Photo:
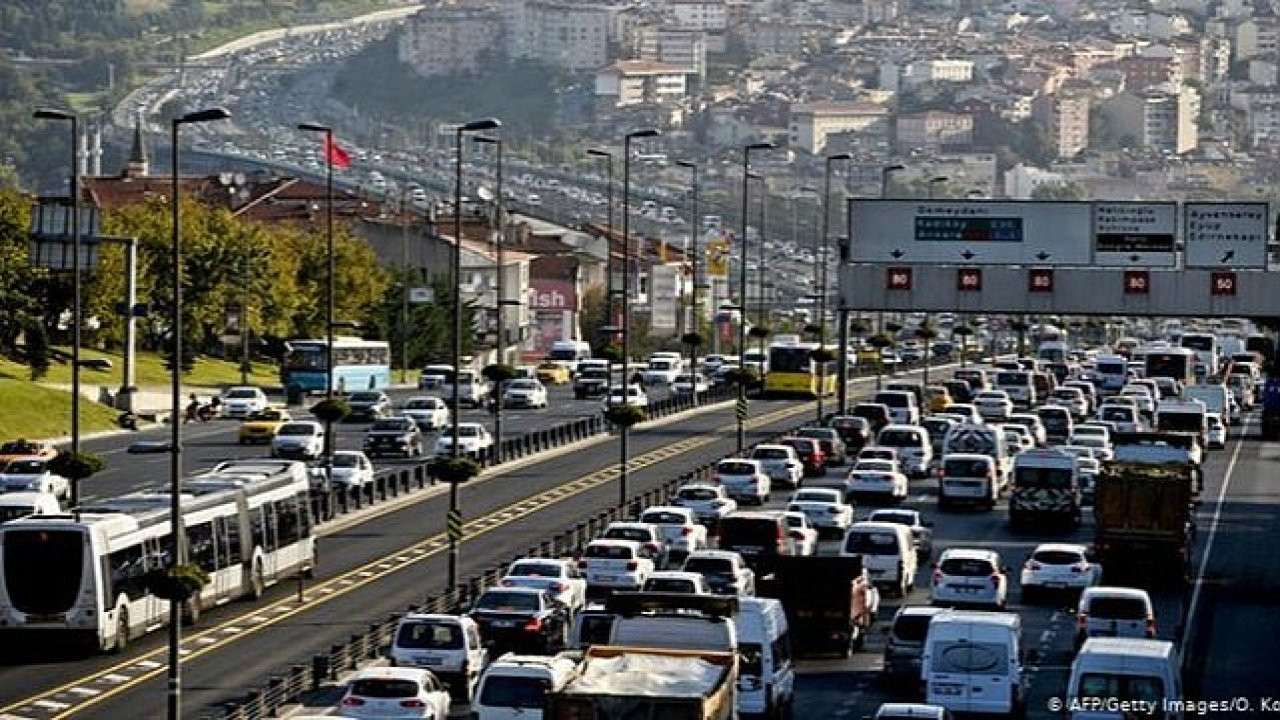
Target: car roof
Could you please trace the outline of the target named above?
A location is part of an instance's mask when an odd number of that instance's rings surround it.
[[[730,560],[741,559],[739,552],[727,550],[705,548],[690,552],[685,559],[697,558],[730,559]]]
[[[351,682],[369,679],[394,679],[419,681],[432,674],[429,670],[418,668],[387,666],[365,668],[357,671],[350,679]]]
[[[915,703],[884,703],[876,710],[875,718],[891,718],[895,720],[899,718],[942,718],[946,716],[946,710],[939,706]]]
[[[694,512],[688,508],[677,506],[652,506],[644,509],[640,517],[652,512],[675,513],[692,517]]]
[[[1055,551],[1064,552],[1077,552],[1083,554],[1087,552],[1087,546],[1081,544],[1067,543],[1043,543],[1036,546],[1032,553],[1043,552],[1051,552]]]
[[[1144,589],[1113,586],[1095,586],[1090,588],[1086,588],[1082,596],[1082,600],[1103,597],[1138,599],[1150,602],[1150,596]]]
[[[589,542],[587,546],[621,546],[630,548],[637,551],[640,549],[641,545],[639,542],[632,540],[606,538],[597,538]]]
[[[940,562],[950,559],[969,559],[994,561],[999,557],[995,551],[981,548],[947,548],[942,554],[939,559]]]
[[[703,580],[704,576],[700,573],[691,571],[675,570],[664,570],[650,573],[648,577],[650,579],[656,578],[661,579],[681,579],[695,581]]]
[[[1119,638],[1091,637],[1086,640],[1077,657],[1077,661],[1081,656],[1090,655],[1109,655],[1163,659],[1171,657],[1176,653],[1172,641],[1143,638]]]

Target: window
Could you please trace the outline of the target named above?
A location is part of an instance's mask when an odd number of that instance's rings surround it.
[[[207,572],[212,573],[218,569],[213,527],[212,521],[191,525],[187,530],[189,550],[189,559]]]
[[[738,650],[739,658],[739,669],[741,674],[757,678],[761,677],[763,670],[762,648],[761,644],[740,642]]]
[[[540,709],[544,707],[546,694],[551,684],[545,679],[526,676],[510,676],[493,673],[486,676],[478,705],[485,707],[493,707],[531,709]]]
[[[463,647],[463,633],[460,626],[450,623],[426,622],[408,622],[400,625],[395,642],[396,647],[419,649],[459,649]]]
[[[488,591],[483,594],[474,607],[478,610],[497,610],[505,612],[517,611],[524,612],[535,612],[541,609],[538,595],[531,593],[503,591]]]
[[[277,514],[278,539],[281,546],[286,546],[297,542],[305,536],[305,513],[299,506],[297,498],[286,498],[273,503]]]
[[[86,537],[81,531],[11,530],[3,535],[3,576],[4,586],[14,607],[23,613],[40,614],[65,612],[72,607],[80,588],[83,571]]]
[[[420,687],[415,681],[378,678],[370,679],[357,679],[352,684],[348,695],[375,698],[409,698],[417,696]]]
[[[854,532],[849,535],[845,544],[844,552],[873,555],[888,555],[895,556],[899,554],[898,539],[896,535],[885,532]]]
[[[118,593],[124,593],[130,601],[137,600],[146,594],[145,576],[148,571],[142,545],[133,545],[112,552],[108,557],[107,563],[111,574],[111,584],[106,589],[106,595],[113,597]]]
[[[969,558],[952,558],[943,561],[940,566],[941,572],[946,575],[964,577],[986,577],[992,575],[995,570],[991,562],[985,559]]]

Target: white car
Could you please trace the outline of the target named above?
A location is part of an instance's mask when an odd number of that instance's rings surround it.
[[[808,521],[807,515],[799,511],[783,511],[783,518],[787,524],[790,555],[815,555],[818,547],[818,533]]]
[[[656,525],[635,521],[613,521],[598,535],[598,539],[613,539],[630,540],[640,543],[644,555],[654,561],[655,569],[665,568],[668,564],[665,536],[662,530]]]
[[[1150,392],[1149,388],[1133,385],[1135,386],[1127,386],[1120,391],[1120,396],[1125,397],[1132,397],[1139,411],[1148,415],[1154,412],[1156,403]]]
[[[718,461],[714,471],[714,480],[723,487],[728,495],[743,504],[762,505],[770,500],[771,480],[759,460],[732,458]]]
[[[1206,435],[1206,446],[1210,449],[1222,449],[1226,446],[1228,435],[1228,430],[1219,413],[1207,413],[1206,416],[1208,427]]]
[[[400,414],[411,419],[424,431],[435,431],[450,425],[450,412],[447,403],[438,397],[428,396],[409,397],[402,407]]]
[[[374,465],[363,451],[338,450],[333,452],[332,485],[335,489],[348,491],[370,485],[374,482]],[[325,471],[326,467],[322,464],[311,469],[312,488],[323,487]]]
[[[608,393],[602,402],[602,409],[607,409],[611,406],[630,405],[642,408],[647,408],[649,404],[648,396],[640,385],[632,383],[624,387],[616,386],[611,387]]]
[[[882,460],[892,462],[895,470],[902,473],[902,469],[897,448],[877,445],[868,445],[861,449],[855,459],[856,463],[854,468],[864,460]]]
[[[755,594],[755,574],[747,565],[740,554],[732,551],[707,549],[691,553],[684,563],[681,570],[700,573],[706,578],[714,593],[741,596],[750,596]]]
[[[826,532],[843,536],[853,521],[853,507],[845,500],[844,493],[840,490],[828,488],[805,488],[794,492],[788,501],[787,510],[794,512],[803,512],[816,530],[820,533]]]
[[[1110,461],[1113,457],[1113,451],[1110,445],[1109,436],[1104,438],[1102,435],[1093,435],[1089,434],[1083,435],[1076,433],[1069,438],[1067,444],[1069,446],[1085,447],[1090,448],[1093,452],[1094,457],[1103,462]]]
[[[907,509],[880,509],[874,511],[865,519],[869,522],[877,522],[898,524],[908,527],[911,531],[917,555],[918,562],[927,562],[932,556],[933,551],[932,532],[933,523],[923,518],[919,511]]]
[[[709,382],[705,376],[700,373],[691,374],[687,373],[682,373],[675,378],[671,385],[671,393],[677,395],[687,395],[693,392],[700,394],[707,393],[710,388]]]
[[[589,588],[605,588],[631,590],[638,590],[655,568],[654,561],[646,556],[640,543],[628,540],[598,539],[590,542],[583,550],[578,566]]]
[[[313,421],[292,421],[283,424],[277,429],[271,445],[271,456],[275,458],[310,460],[318,459],[324,451],[324,428],[321,423]]]
[[[1007,423],[1000,426],[1010,453],[1011,454],[1017,454],[1029,450],[1034,449],[1035,444],[1031,434],[1025,426]]]
[[[505,576],[497,583],[503,587],[524,587],[544,590],[557,600],[574,611],[581,609],[586,603],[586,580],[579,574],[577,566],[571,560],[535,557],[518,559],[509,565]]]
[[[726,515],[738,508],[737,502],[729,497],[722,486],[705,483],[692,483],[679,487],[670,502],[673,505],[690,509],[701,523],[714,525]]]
[[[493,437],[487,428],[479,423],[460,423],[458,429],[460,440],[460,454],[467,455],[477,455],[488,452],[494,443]],[[441,456],[451,455],[453,446],[452,426],[443,428],[435,446],[435,454]]]
[[[998,422],[1007,419],[1014,411],[1014,404],[1007,392],[996,390],[980,391],[973,399],[973,403],[983,420],[987,422]]]
[[[18,492],[27,491],[51,494],[62,502],[70,498],[70,483],[68,479],[50,472],[48,466],[49,458],[32,457],[18,457],[9,461],[0,474],[0,492]]]
[[[705,577],[700,573],[678,570],[658,571],[650,575],[642,588],[642,592],[680,593],[686,594],[707,595],[712,594],[712,589]]]
[[[222,394],[221,399],[222,408],[221,416],[231,418],[245,418],[252,413],[264,410],[268,404],[268,399],[266,395],[261,389],[251,386],[236,386],[228,389]]]
[[[1088,435],[1092,435],[1104,438],[1109,445],[1111,431],[1107,426],[1091,422],[1087,422],[1074,425],[1072,433],[1072,439]]]
[[[667,357],[655,357],[649,361],[648,367],[642,373],[643,382],[647,385],[671,385],[680,373],[682,364],[680,359]]]
[[[690,508],[673,506],[654,506],[644,510],[639,518],[639,522],[652,524],[660,529],[666,542],[669,561],[674,564],[680,562],[691,552],[708,547],[708,532],[706,527],[700,524],[694,512]]]
[[[356,672],[349,680],[344,694],[339,704],[339,717],[362,719],[382,719],[386,718],[436,720],[448,717],[451,703],[449,694],[437,677],[430,670],[404,667],[371,667]]]
[[[844,490],[846,497],[885,497],[895,502],[903,502],[909,495],[909,482],[906,476],[898,470],[895,462],[884,460],[862,460],[846,476]]]
[[[804,473],[803,464],[794,448],[787,445],[775,444],[760,444],[753,449],[750,458],[759,462],[772,482],[780,482],[792,487],[798,487],[802,481]]]
[[[1101,406],[1096,414],[1098,419],[1114,423],[1120,432],[1140,432],[1144,426],[1141,416],[1137,408],[1133,406],[1115,404],[1110,402],[1116,398],[1111,398]]]
[[[1033,413],[1012,413],[1005,422],[1006,425],[1021,426],[1027,430],[1035,447],[1044,447],[1047,442],[1047,431],[1040,417]]]
[[[1002,611],[1007,605],[1008,581],[998,553],[992,550],[980,549],[950,548],[942,553],[932,575],[930,593],[931,602],[935,605],[947,605],[982,606]]]
[[[502,397],[503,408],[546,408],[548,404],[546,387],[536,379],[513,379],[506,384]]]
[[[1039,596],[1062,591],[1078,591],[1100,584],[1102,575],[1102,567],[1089,560],[1086,546],[1078,544],[1056,543],[1046,543],[1037,546],[1021,570],[1021,581],[1023,601],[1028,603]]]

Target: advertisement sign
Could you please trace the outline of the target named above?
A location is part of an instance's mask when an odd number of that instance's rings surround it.
[[[548,354],[556,341],[563,340],[567,335],[565,324],[565,315],[564,311],[546,310],[538,310],[533,313],[534,328],[533,333],[533,347],[541,357]]]
[[[527,294],[527,305],[530,310],[552,310],[576,312],[579,308],[575,283],[565,280],[553,279],[531,278]]]
[[[1270,216],[1268,204],[1264,202],[1243,203],[1188,202],[1183,205],[1184,215],[1185,268],[1247,269],[1266,269]]]
[[[710,277],[726,277],[728,273],[731,242],[729,238],[722,234],[716,233],[714,237],[709,237],[706,242],[706,275]]]

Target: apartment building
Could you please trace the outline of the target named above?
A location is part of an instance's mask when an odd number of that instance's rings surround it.
[[[533,59],[570,71],[585,71],[599,68],[608,62],[613,19],[613,10],[607,5],[573,4],[548,0],[509,0],[503,8],[503,19],[507,35],[506,49],[510,57],[517,59]]]
[[[1056,158],[1063,160],[1073,158],[1088,147],[1091,98],[1088,92],[1082,89],[1065,89],[1057,93],[1037,97],[1033,102],[1032,118],[1045,131]]]
[[[888,109],[880,105],[866,102],[822,101],[791,106],[790,112],[789,133],[789,146],[813,154],[825,153],[829,135],[856,133],[880,139],[888,137],[890,113]]]
[[[1200,97],[1198,91],[1188,86],[1175,87],[1165,86],[1120,93],[1102,106],[1104,114],[1114,125],[1115,132],[1122,138],[1131,138],[1140,147],[1179,154],[1191,151],[1197,146],[1198,135],[1196,122],[1200,111]]]
[[[397,54],[399,60],[409,65],[419,75],[426,77],[457,74],[478,71],[483,54],[503,45],[503,23],[499,13],[490,9],[452,6],[438,6],[412,16],[398,41]]]
[[[646,60],[621,60],[597,71],[595,79],[595,89],[598,102],[605,107],[617,108],[641,105],[674,105],[683,102],[687,94],[687,78],[682,68],[664,63]]]
[[[639,30],[640,59],[658,62],[680,68],[689,76],[700,79],[706,74],[707,36],[706,31],[672,27],[646,27]]]
[[[972,145],[974,123],[972,115],[967,113],[953,113],[937,111],[924,112],[899,116],[896,125],[896,143],[900,151],[908,151],[914,148],[962,147]]]

